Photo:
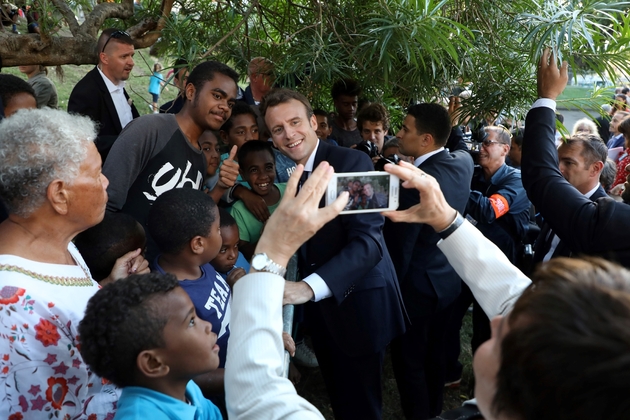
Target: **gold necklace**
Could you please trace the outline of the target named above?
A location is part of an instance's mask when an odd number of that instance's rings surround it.
[[[86,270],[81,264],[77,264],[83,271],[85,275],[85,278],[79,277],[63,277],[40,274],[15,265],[0,264],[0,271],[14,272],[19,273],[50,284],[65,286],[77,286],[84,287],[91,286],[94,284],[92,279],[88,274]]]

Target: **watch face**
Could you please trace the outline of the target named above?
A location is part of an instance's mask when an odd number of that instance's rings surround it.
[[[268,263],[268,257],[264,254],[258,254],[253,257],[251,265],[256,270],[261,270],[267,267]]]

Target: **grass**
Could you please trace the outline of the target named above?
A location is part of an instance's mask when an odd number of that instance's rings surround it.
[[[601,98],[611,99],[614,93],[614,88],[606,88],[594,90],[594,87],[576,86],[567,86],[558,98],[558,108],[573,110],[582,109],[588,110],[595,109],[599,109],[599,105],[604,102]],[[563,101],[574,101],[574,104],[568,103]]]
[[[157,62],[156,58],[149,56],[148,49],[136,51],[135,60],[135,65],[125,88],[132,99],[140,114],[143,115],[150,113],[151,96],[148,92],[149,79],[152,73],[153,64]],[[91,65],[63,65],[63,80],[56,77],[54,68],[49,68],[48,76],[54,83],[57,89],[59,102],[58,103],[59,109],[67,110],[68,100],[72,90],[78,81],[88,72],[95,67]],[[172,85],[162,91],[159,103],[160,105],[175,98],[178,92],[177,88]],[[1,69],[4,73],[16,75],[26,80],[26,76],[18,71],[17,67]],[[168,70],[162,72],[165,77]]]

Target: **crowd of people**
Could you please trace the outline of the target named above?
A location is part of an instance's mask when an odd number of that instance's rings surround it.
[[[239,74],[226,64],[210,60],[191,67],[179,60],[173,73],[180,96],[158,109],[159,94],[154,94],[151,114],[140,117],[124,88],[134,64],[133,39],[123,30],[105,29],[97,42],[98,64],[74,87],[66,113],[35,92],[46,75],[41,66],[22,67],[30,82],[0,74],[0,93],[4,119],[0,124],[0,195],[3,207],[0,240],[0,416],[13,420],[29,418],[188,418],[193,419],[324,418],[312,404],[298,396],[291,380],[281,375],[285,349],[304,364],[319,365],[336,419],[382,419],[382,383],[385,353],[389,348],[404,417],[427,420],[442,415],[444,386],[461,380],[459,333],[464,315],[472,303],[475,399],[459,412],[460,418],[513,419],[623,419],[630,414],[625,392],[630,373],[626,355],[630,339],[630,271],[630,196],[630,119],[624,93],[616,95],[610,110],[610,136],[600,137],[602,121],[577,121],[573,135],[557,142],[555,100],[567,84],[567,63],[558,66],[548,49],[538,67],[538,98],[523,123],[510,130],[487,118],[480,124],[458,121],[458,95],[449,104],[425,103],[409,105],[400,129],[391,137],[388,111],[381,103],[359,105],[362,91],[359,82],[347,79],[334,82],[331,92],[335,113],[314,109],[302,93],[274,85],[273,62],[254,57],[247,70],[250,86],[239,89]],[[351,180],[331,205],[323,206],[322,197],[334,172],[370,172],[378,167],[402,179],[398,211],[338,215],[343,210],[384,208],[372,182]],[[296,305],[295,336],[282,332],[282,305]],[[288,260],[297,253],[299,281],[284,281]],[[155,85],[164,83],[156,66]],[[302,339],[308,333],[313,350]]]

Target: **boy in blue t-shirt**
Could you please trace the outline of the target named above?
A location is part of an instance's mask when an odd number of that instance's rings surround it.
[[[94,373],[123,389],[117,404],[117,411],[114,419],[133,419],[149,417],[153,420],[221,420],[222,416],[218,408],[203,396],[199,386],[191,379],[216,369],[219,364],[217,337],[209,323],[197,317],[193,303],[174,276],[169,274],[152,273],[141,275],[133,275],[123,280],[106,285],[93,296],[88,303],[83,320],[79,323],[80,351],[85,361]]]
[[[205,395],[209,397],[220,407],[224,407],[223,379],[225,359],[230,331],[229,327],[231,308],[231,290],[226,282],[209,263],[217,256],[222,245],[218,208],[210,196],[198,190],[179,188],[164,193],[158,197],[152,206],[148,218],[148,231],[161,252],[151,264],[152,271],[173,274],[190,297],[200,318],[211,323],[213,332],[218,336],[217,343],[219,347],[219,362],[218,369],[194,379],[201,387]]]
[[[214,267],[218,274],[226,280],[231,288],[237,280],[249,272],[250,264],[239,250],[240,242],[238,227],[234,218],[230,215],[228,211],[222,208],[219,208],[222,245],[218,255],[211,261],[211,265]]]

